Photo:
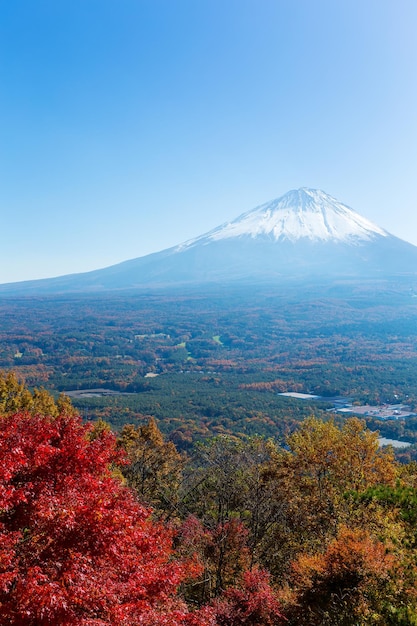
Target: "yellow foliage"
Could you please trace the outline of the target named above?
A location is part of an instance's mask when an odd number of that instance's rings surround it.
[[[63,412],[74,415],[75,411],[68,397],[61,395],[59,399],[55,402],[53,396],[43,388],[35,388],[32,393],[18,379],[14,372],[0,373],[0,415],[6,415],[21,412],[28,412],[34,414],[38,414],[49,415],[55,417]]]

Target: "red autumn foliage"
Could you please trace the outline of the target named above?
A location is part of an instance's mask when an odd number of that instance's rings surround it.
[[[208,626],[213,623],[212,612],[208,609],[191,614],[177,595],[177,586],[187,578],[197,573],[195,564],[173,560],[171,531],[151,520],[149,510],[138,503],[130,491],[112,476],[109,465],[117,459],[114,435],[104,432],[93,440],[88,438],[89,429],[76,417],[64,414],[56,418],[20,413],[0,419],[0,625],[41,626],[55,624],[65,626],[133,625],[150,626]]]
[[[198,560],[202,567],[202,574],[199,581],[193,581],[191,587],[193,600],[199,603],[206,602],[211,598],[220,594],[223,590],[233,586],[250,564],[250,557],[247,545],[248,531],[240,520],[232,519],[216,524],[215,528],[209,528],[194,516],[189,516],[182,525],[178,537],[178,552],[186,557]]]
[[[285,622],[279,604],[269,584],[269,576],[266,571],[256,569],[244,573],[240,587],[227,589],[223,595],[212,603],[216,614],[216,621],[219,626],[276,626]]]

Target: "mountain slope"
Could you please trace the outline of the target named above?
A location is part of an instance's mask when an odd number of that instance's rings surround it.
[[[54,293],[94,291],[216,283],[248,282],[265,283],[302,279],[357,278],[387,277],[399,274],[417,275],[417,247],[393,236],[322,191],[303,188],[289,192],[281,197],[245,213],[233,221],[224,224],[206,234],[169,249],[88,273],[0,286],[0,293]]]
[[[249,236],[253,238],[262,237],[267,237],[275,241],[295,241],[301,239],[306,239],[323,242],[327,241],[353,243],[372,240],[376,235],[387,237],[388,233],[323,191],[304,188],[297,190],[292,190],[280,198],[264,204],[245,213],[236,219],[217,228],[202,236],[183,244],[179,249],[192,246],[236,237]]]

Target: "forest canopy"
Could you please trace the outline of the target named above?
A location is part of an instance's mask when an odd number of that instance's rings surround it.
[[[11,375],[0,380],[0,404],[8,396],[13,406],[2,405],[0,428],[0,624],[160,625],[221,626],[412,624],[417,621],[415,532],[417,520],[417,470],[414,463],[398,465],[390,449],[380,449],[377,434],[368,430],[364,422],[353,417],[340,426],[310,417],[282,445],[276,440],[256,436],[244,439],[220,435],[197,445],[185,455],[163,436],[155,420],[114,433],[107,423],[84,424],[66,399],[56,402],[45,392],[30,392]]]

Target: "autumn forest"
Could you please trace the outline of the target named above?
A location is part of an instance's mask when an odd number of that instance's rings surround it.
[[[356,404],[402,402],[417,412],[417,344],[414,336],[417,305],[412,288],[404,283],[360,286],[347,283],[329,287],[304,285],[274,292],[260,286],[248,293],[242,288],[116,294],[111,295],[5,299],[0,304],[0,457],[0,624],[221,626],[328,625],[417,625],[416,558],[417,500],[417,417],[387,420],[340,415],[330,411],[337,397]],[[400,452],[379,446],[379,434],[414,444]],[[320,396],[305,400],[277,395],[288,390]]]

